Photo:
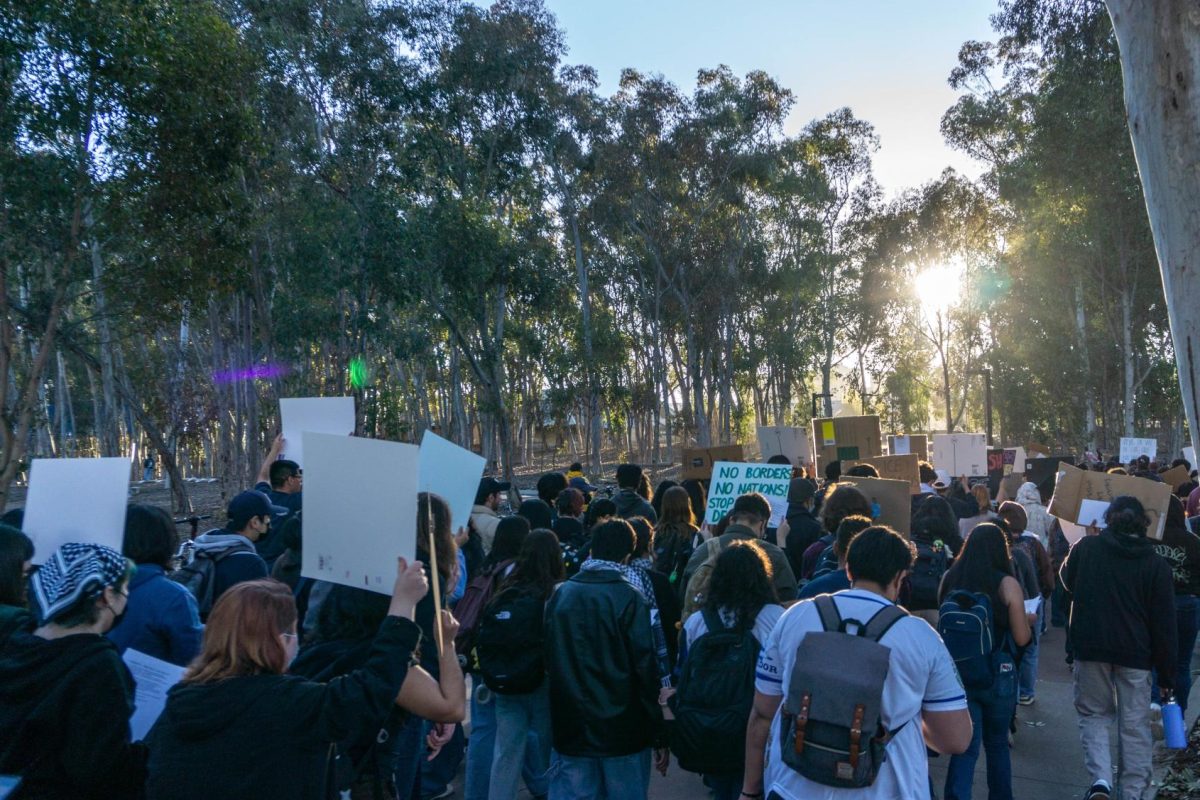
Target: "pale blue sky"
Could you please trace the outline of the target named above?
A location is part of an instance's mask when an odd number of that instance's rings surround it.
[[[697,69],[725,63],[738,75],[761,68],[792,90],[797,99],[786,130],[793,134],[812,119],[845,105],[874,125],[882,143],[875,162],[876,175],[888,194],[932,179],[948,165],[975,177],[981,167],[945,145],[939,131],[940,118],[957,96],[945,83],[963,41],[995,38],[988,19],[998,6],[996,0],[746,0],[739,2],[699,0],[545,0],[567,33],[567,63],[586,63],[598,68],[603,93],[614,93],[622,67],[663,74],[686,91],[693,89]]]

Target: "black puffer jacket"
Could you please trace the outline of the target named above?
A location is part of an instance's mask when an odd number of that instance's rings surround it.
[[[1082,537],[1071,549],[1061,571],[1061,578],[1073,601],[1068,637],[1076,660],[1101,662],[1142,670],[1157,669],[1159,685],[1171,688],[1175,685],[1177,639],[1173,585],[1170,565],[1154,551],[1153,541],[1143,536],[1118,535],[1105,528],[1099,535]]]
[[[564,755],[578,757],[606,757],[632,755],[654,744],[663,719],[657,701],[659,691],[658,668],[647,603],[616,569],[580,572],[556,590],[546,610],[546,653],[554,749]]]

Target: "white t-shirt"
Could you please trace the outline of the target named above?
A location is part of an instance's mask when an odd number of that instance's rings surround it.
[[[867,798],[894,800],[927,800],[929,791],[927,755],[919,717],[922,710],[943,711],[966,709],[967,701],[952,660],[937,632],[923,618],[909,617],[897,621],[880,641],[891,649],[890,665],[882,696],[882,722],[889,731],[904,726],[887,745],[887,759],[870,789],[840,789],[811,782],[783,762],[780,753],[780,727],[782,703],[771,724],[764,774],[764,793],[776,792],[786,800],[863,800]],[[814,602],[805,600],[788,609],[776,625],[760,653],[755,689],[764,695],[785,696],[789,683],[797,649],[807,632],[824,630]],[[855,619],[867,624],[878,610],[891,603],[880,595],[852,588],[832,595],[843,619]]]
[[[757,616],[751,633],[760,645],[765,645],[772,631],[784,612],[783,606],[775,604],[768,604],[763,606]],[[683,635],[679,651],[679,663],[682,667],[689,646],[709,631],[703,614],[698,612],[689,616],[683,626]],[[734,620],[722,609],[721,615],[723,621],[727,626]]]

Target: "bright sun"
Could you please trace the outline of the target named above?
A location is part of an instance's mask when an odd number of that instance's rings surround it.
[[[956,264],[941,264],[928,267],[920,271],[914,278],[913,290],[925,316],[930,318],[944,313],[958,302],[961,295],[961,284],[963,277],[962,265]]]

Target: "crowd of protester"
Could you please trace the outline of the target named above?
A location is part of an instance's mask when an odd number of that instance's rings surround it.
[[[449,507],[438,495],[419,495],[415,559],[399,557],[391,596],[302,577],[303,474],[275,441],[254,487],[229,501],[225,526],[180,543],[172,518],[153,506],[129,505],[122,553],[99,544],[69,543],[39,559],[12,511],[0,526],[0,773],[18,781],[13,798],[183,798],[244,797],[511,800],[523,788],[537,799],[646,798],[654,769],[696,772],[699,792],[716,799],[970,798],[981,752],[990,800],[1013,798],[1011,739],[1018,708],[1036,703],[1041,639],[1050,626],[1065,626],[1090,800],[1149,798],[1156,714],[1172,698],[1186,708],[1200,596],[1200,490],[1192,480],[1172,495],[1161,540],[1148,536],[1149,517],[1137,498],[1122,496],[1073,546],[1047,506],[1053,487],[1028,483],[999,503],[983,482],[943,481],[923,462],[907,536],[879,523],[879,510],[851,480],[878,475],[871,465],[826,464],[823,479],[795,464],[781,525],[764,495],[742,494],[717,524],[705,524],[706,481],[652,482],[636,463],[617,466],[615,491],[591,485],[580,464],[539,478],[535,497],[520,499],[507,481],[482,478],[469,521],[453,527]],[[135,685],[121,654],[131,649],[186,669],[148,735],[131,740]],[[1084,464],[1158,480],[1152,464]],[[933,785],[928,759],[948,756],[944,786]],[[1115,781],[1109,734],[1114,721],[1120,747]]]

